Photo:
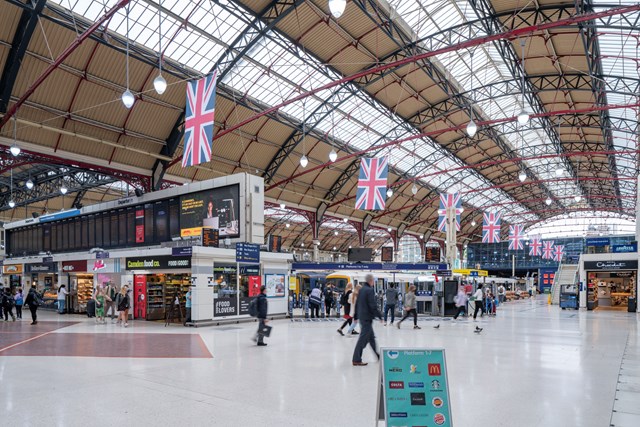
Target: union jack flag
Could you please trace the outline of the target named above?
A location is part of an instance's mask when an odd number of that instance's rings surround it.
[[[554,254],[553,252],[554,257],[553,259],[558,262],[561,262],[564,254],[564,245],[556,245],[554,248]]]
[[[501,214],[497,212],[484,212],[483,215],[482,239],[482,243],[500,243],[500,238],[499,234],[500,232]]]
[[[509,246],[509,250],[521,250],[524,248],[523,243],[523,238],[522,234],[524,226],[516,224],[510,226],[509,240],[510,240]]]
[[[542,254],[542,258],[545,259],[553,259],[554,245],[554,241],[545,241],[541,243],[543,243]]]
[[[182,161],[182,167],[193,166],[211,161],[211,155],[213,138],[217,72],[206,76],[201,79],[187,82],[186,95],[186,105],[184,131],[184,151]]]
[[[534,237],[530,243],[530,247],[529,256],[541,256],[542,254],[542,243],[540,238],[538,237]]]
[[[460,216],[462,212],[462,207],[460,193],[456,192],[457,193],[452,193],[440,194],[440,201],[438,213],[439,214],[438,221],[438,231],[446,232],[446,214],[447,208],[451,207],[455,207],[456,221],[456,230],[460,232]]]
[[[356,209],[367,210],[384,210],[385,208],[387,179],[388,175],[388,160],[386,156],[379,158],[362,158],[361,161],[356,199]]]

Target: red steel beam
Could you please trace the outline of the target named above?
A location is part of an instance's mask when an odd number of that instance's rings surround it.
[[[439,49],[408,57],[373,68],[361,71],[357,73],[332,82],[289,99],[280,104],[267,109],[228,128],[215,136],[219,138],[244,126],[259,118],[277,111],[282,108],[317,93],[368,75],[399,67],[442,54],[472,47],[501,40],[511,40],[526,36],[531,36],[540,31],[569,26],[575,24],[597,19],[639,11],[640,4],[630,6],[613,8],[600,12],[578,15],[558,21],[515,29],[507,32],[472,39]],[[183,158],[179,156],[168,164],[167,168],[172,166]]]
[[[7,112],[0,120],[0,129],[5,125],[22,105],[47,78],[50,74],[62,64],[66,58],[70,55],[92,34],[106,21],[112,17],[118,10],[130,3],[130,0],[119,0],[116,5],[81,34],[77,36],[75,40],[68,46],[50,66],[42,73],[20,98]]]

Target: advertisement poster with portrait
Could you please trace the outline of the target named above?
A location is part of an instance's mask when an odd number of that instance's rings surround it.
[[[219,238],[236,238],[240,236],[239,219],[239,184],[209,189],[195,193],[182,195],[180,199],[180,237],[200,236],[203,227],[219,230]]]
[[[266,274],[265,277],[266,293],[267,297],[283,297],[285,296],[286,276],[283,274]]]

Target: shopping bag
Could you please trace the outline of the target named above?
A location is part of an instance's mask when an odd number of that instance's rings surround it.
[[[269,337],[271,333],[272,327],[267,325],[264,325],[261,331],[262,335]]]

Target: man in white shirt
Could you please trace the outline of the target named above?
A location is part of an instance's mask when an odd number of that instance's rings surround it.
[[[478,287],[473,296],[475,300],[474,320],[476,320],[477,315],[478,311],[481,311],[481,317],[483,316],[485,312],[483,303],[483,299],[484,293],[482,289],[483,285],[479,283]]]

